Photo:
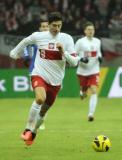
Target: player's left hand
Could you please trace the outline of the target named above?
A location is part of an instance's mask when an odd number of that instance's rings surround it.
[[[63,56],[64,53],[64,49],[62,44],[58,43],[57,42],[56,47]]]
[[[84,63],[88,63],[89,61],[88,57],[84,57],[79,60]]]
[[[100,64],[101,64],[103,60],[102,57],[98,57],[98,60]]]

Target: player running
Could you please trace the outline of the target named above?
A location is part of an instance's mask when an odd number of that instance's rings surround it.
[[[53,104],[59,91],[64,77],[65,71],[66,62],[67,62],[71,65],[75,66],[77,65],[80,58],[77,56],[72,56],[75,54],[74,47],[74,43],[72,38],[69,34],[63,33],[60,32],[62,25],[62,17],[60,13],[58,12],[51,12],[48,19],[49,27],[49,31],[43,32],[36,32],[24,39],[10,52],[10,56],[15,59],[20,58],[23,53],[23,48],[24,48],[28,45],[32,44],[36,44],[37,46],[37,53],[35,57],[36,58],[32,60],[33,67],[31,73],[31,81],[32,85],[35,95],[35,99],[33,103],[32,104],[31,109],[29,113],[29,117],[24,131],[21,136],[24,141],[25,141],[26,145],[31,145],[36,137],[37,131],[40,125],[43,123],[45,115],[48,110]]]
[[[78,53],[81,58],[81,60],[78,65],[77,71],[77,75],[79,80],[80,86],[80,95],[81,99],[83,99],[87,96],[88,88],[91,93],[89,104],[88,120],[91,121],[95,120],[94,119],[94,114],[97,103],[97,88],[99,81],[100,63],[102,59],[101,51],[101,43],[99,39],[94,37],[95,32],[95,28],[93,23],[92,22],[88,22],[84,25],[84,29],[85,37],[81,38],[76,42],[75,47],[76,52]]]

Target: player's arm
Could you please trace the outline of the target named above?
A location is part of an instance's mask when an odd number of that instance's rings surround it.
[[[80,41],[80,39],[76,42],[75,46],[75,50],[78,55],[80,55],[80,62],[84,63],[88,63],[89,61],[88,57],[84,57],[84,55],[82,51],[82,45]]]
[[[67,62],[72,66],[77,66],[78,63],[80,59],[80,57],[76,55],[76,53],[74,47],[74,42],[72,38],[73,37],[68,36],[70,37],[68,37],[67,48],[65,52],[64,49],[62,45],[58,43],[57,45],[57,49],[58,48],[60,53],[65,57]]]
[[[101,41],[99,41],[98,54],[98,59],[99,63],[102,63],[103,60],[101,50]]]
[[[67,62],[72,66],[77,66],[80,59],[80,57],[76,55],[75,51],[74,54],[72,51],[72,54],[70,54],[66,51],[65,50],[64,55],[65,57]]]
[[[33,33],[32,35],[28,36],[28,37],[23,39],[14,49],[10,51],[10,57],[14,59],[17,59],[21,57],[24,51],[24,48],[29,45],[32,44],[36,43],[35,42],[35,37]]]
[[[67,59],[66,60],[69,64],[73,66],[77,66],[78,63],[80,59],[79,55],[78,57],[75,52],[71,52],[73,53],[71,54],[70,55],[68,51],[64,51],[64,49],[62,45],[63,44],[57,43],[57,47],[59,51],[62,55],[63,56]]]

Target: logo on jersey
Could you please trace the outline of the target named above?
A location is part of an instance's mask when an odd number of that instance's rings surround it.
[[[49,49],[54,49],[55,45],[55,43],[49,43],[48,46]]]

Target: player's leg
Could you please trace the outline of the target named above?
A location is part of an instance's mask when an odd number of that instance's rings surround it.
[[[40,125],[39,129],[41,130],[45,130],[45,126],[44,122]]]
[[[46,99],[46,93],[45,88],[41,87],[37,87],[34,89],[35,95],[35,100],[32,105],[30,109],[29,115],[27,123],[26,128],[23,133],[22,135],[22,139],[25,140],[25,141],[27,145],[31,145],[36,135],[37,130],[34,129],[38,126],[36,125],[41,125],[42,122],[43,124],[43,117],[40,117],[39,113],[41,108],[41,107],[45,101]]]
[[[80,97],[82,100],[87,97],[87,88],[88,90],[87,83],[87,77],[82,75],[78,75],[78,78],[80,86]]]
[[[96,109],[98,98],[97,93],[97,89],[99,81],[99,74],[94,74],[96,75],[92,75],[90,78],[89,83],[90,86],[89,89],[91,93],[89,103],[89,108],[88,119],[89,121],[93,121],[94,119],[94,114]]]
[[[96,109],[97,103],[97,98],[98,100],[97,93],[97,87],[92,85],[89,89],[90,89],[91,93],[89,103],[89,108],[88,119],[89,121],[93,121],[94,119],[94,114]]]
[[[38,122],[38,118],[39,116],[39,120],[40,124],[43,123],[43,117],[41,117],[40,119],[39,114],[41,107],[44,103],[46,99],[46,84],[44,80],[40,77],[36,76],[32,76],[31,81],[32,81],[32,85],[35,95],[35,100],[32,105],[30,109],[29,116],[27,123],[26,128],[23,133],[22,135],[22,139],[26,141],[30,141],[28,140],[33,139],[33,137],[35,138],[36,133],[35,128]]]
[[[80,86],[80,96],[81,100],[85,99],[87,96],[87,91],[88,87],[82,86]]]
[[[37,119],[36,125],[33,127],[35,127],[33,131],[35,133],[36,133],[38,129],[44,120],[45,117],[47,112],[54,102],[58,93],[59,89],[60,91],[60,86],[55,86],[47,85],[46,98],[45,103],[41,105],[40,113],[38,114]]]
[[[35,124],[32,131],[35,133],[37,133],[38,128],[44,123],[45,116],[48,110],[51,106],[49,106],[49,105],[44,103],[44,104],[41,105],[41,108],[39,112],[35,118],[37,118],[35,120]],[[42,112],[43,112],[43,114],[39,114]]]
[[[30,124],[32,124],[31,127],[25,128],[27,129],[23,132],[22,136],[22,139],[26,141],[24,142],[28,145],[31,145],[32,144],[35,137],[38,129],[43,122],[44,118],[46,114],[46,113],[51,106],[55,100],[59,90],[60,90],[60,86],[52,86],[47,84],[44,80],[39,77],[35,77],[37,78],[34,78],[34,82],[32,79],[32,84],[35,94],[35,101],[37,106],[38,104],[38,109],[40,106],[40,109],[34,114],[33,119],[33,123]],[[40,86],[42,87],[39,87]]]
[[[44,123],[47,116],[47,114],[45,114],[44,118],[42,119],[44,119],[42,124],[40,125],[39,129],[41,130],[45,130],[46,126],[45,128],[45,123]]]
[[[39,114],[41,107],[41,105],[45,102],[46,98],[46,92],[44,88],[42,87],[37,87],[37,89],[36,87],[34,91],[35,93],[35,98],[34,102],[33,102],[31,107],[30,110],[28,119],[26,127],[26,129],[28,129],[32,130],[33,128],[33,124],[34,126],[36,116]]]

